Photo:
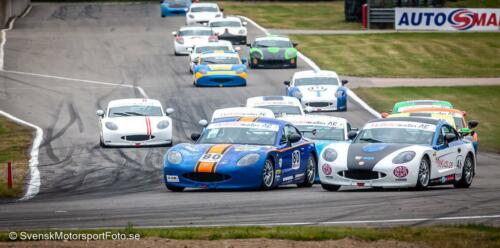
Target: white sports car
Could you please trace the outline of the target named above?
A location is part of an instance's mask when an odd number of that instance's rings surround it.
[[[208,23],[211,19],[218,18],[222,18],[223,16],[223,12],[222,14],[223,9],[220,9],[218,5],[215,3],[192,3],[186,15],[186,24],[188,25],[192,25],[197,23],[201,23],[203,24]]]
[[[247,27],[246,29],[247,22],[243,22],[237,17],[227,17],[221,18],[213,19],[209,21],[208,26],[212,28],[214,32],[218,37],[219,39],[223,40],[227,40],[234,44],[245,44],[246,46],[247,40]]]
[[[158,100],[136,98],[138,99],[126,99],[114,100],[109,103],[106,111],[102,110],[97,110],[97,114],[99,118],[100,136],[100,144],[102,147],[111,146],[134,146],[138,147],[152,145],[172,145],[172,119],[167,116],[175,111],[169,107],[164,113],[162,105]]]
[[[342,186],[415,188],[424,189],[431,185],[452,184],[456,187],[466,188],[470,186],[476,171],[476,158],[472,143],[462,138],[453,127],[443,120],[415,117],[395,117],[397,118],[379,119],[369,121],[358,134],[351,132],[348,137],[353,139],[352,143],[336,143],[326,146],[321,153],[318,165],[320,178],[323,188],[330,191],[336,191]]]
[[[343,86],[349,82],[346,80],[340,80],[336,72],[330,71],[319,70],[321,71],[307,70],[309,71],[302,71],[294,73],[291,81],[285,81],[284,83],[287,87],[287,95],[290,96],[295,97],[300,100],[304,107],[311,107],[313,111],[347,111],[347,88]]]
[[[212,116],[211,121],[212,122],[217,119],[221,118],[236,117],[258,117],[275,118],[274,114],[271,110],[263,108],[258,108],[238,107],[234,107],[232,108],[227,108],[219,109],[215,110]]]
[[[189,54],[192,50],[194,46],[205,43],[218,41],[218,38],[214,34],[211,28],[203,26],[188,26],[186,27],[181,27],[178,32],[172,32],[172,34],[175,38],[174,39],[174,51],[175,55],[180,55],[184,54],[185,55]]]
[[[233,46],[230,41],[218,40],[220,41],[209,42],[195,45],[192,49],[187,48],[190,52],[190,64],[189,62],[190,67],[190,71],[192,74],[194,67],[194,66],[197,61],[199,57],[203,52],[214,51],[231,51],[235,52],[240,50],[239,47],[233,47]]]
[[[257,97],[252,97],[247,99],[246,103],[246,107],[255,107],[268,109],[272,111],[277,118],[284,115],[305,115],[304,111],[300,102],[297,98],[285,96],[259,96]]]

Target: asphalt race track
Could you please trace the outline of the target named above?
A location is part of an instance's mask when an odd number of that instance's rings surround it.
[[[142,97],[141,92],[134,88],[0,71],[0,109],[39,126],[44,130],[44,138],[40,151],[41,188],[39,194],[32,200],[21,202],[4,202],[0,204],[0,229],[125,227],[129,221],[136,226],[287,224],[354,224],[383,225],[473,222],[500,225],[500,155],[480,154],[477,175],[471,189],[455,189],[451,186],[443,186],[424,191],[399,190],[347,189],[335,193],[324,191],[319,185],[309,188],[283,187],[269,192],[251,191],[215,191],[191,190],[181,193],[173,193],[166,190],[162,178],[162,158],[167,148],[149,148],[103,149],[98,146],[99,139],[96,110],[104,107],[112,99],[128,97]],[[78,4],[36,4],[26,17],[17,20],[13,30],[7,32],[7,41],[5,47],[5,70],[18,71],[78,79],[141,86],[150,98],[161,100],[165,107],[174,107],[174,143],[189,142],[188,138],[192,132],[200,131],[197,120],[209,118],[214,109],[242,105],[247,97],[262,95],[282,95],[285,91],[283,81],[290,78],[295,70],[250,70],[248,86],[236,88],[194,88],[186,57],[174,57],[171,33],[184,23],[184,17],[160,18],[159,4],[110,4],[100,5]],[[373,116],[351,100],[347,113],[332,113],[346,118],[359,128]],[[263,33],[253,26],[249,26],[249,40]],[[499,217],[448,219],[448,217],[495,216]],[[306,64],[299,60],[299,70],[309,69]],[[246,58],[246,47],[242,52]]]

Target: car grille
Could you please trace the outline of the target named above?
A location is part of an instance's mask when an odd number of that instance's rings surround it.
[[[183,175],[186,178],[193,181],[200,182],[219,182],[224,181],[230,179],[230,176],[222,174],[216,173],[202,173],[190,172],[192,173],[187,173]]]
[[[343,177],[350,179],[359,180],[367,180],[380,179],[386,177],[386,174],[381,172],[365,170],[343,170],[345,171],[340,171],[338,174]]]
[[[333,103],[327,102],[309,102],[305,104],[306,106],[315,107],[327,107],[331,105]]]
[[[122,136],[121,139],[128,141],[144,141],[152,139],[154,139],[155,136],[143,135],[129,135],[127,136]]]
[[[233,79],[229,78],[213,78],[209,80],[216,83],[225,83],[233,81]]]

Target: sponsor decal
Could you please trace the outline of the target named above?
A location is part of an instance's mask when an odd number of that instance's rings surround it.
[[[296,174],[295,177],[295,179],[298,179],[303,177],[306,175],[303,173],[299,173],[301,174]]]
[[[361,160],[362,158],[362,156],[355,156],[355,160]]]
[[[364,161],[360,161],[358,164],[358,165],[362,166],[366,163]]]
[[[327,89],[326,87],[320,86],[313,86],[306,89],[309,91],[314,92],[316,93],[316,97],[321,97],[321,92],[326,91]]]
[[[326,176],[327,179],[333,179],[333,176]]]
[[[294,150],[292,154],[292,169],[296,169],[300,168],[300,159],[301,161],[300,155],[300,151],[298,150]]]
[[[449,183],[455,181],[455,174],[450,174],[452,175],[445,176],[431,180],[431,183],[434,184],[444,184]]]
[[[254,109],[247,109],[249,110],[244,109],[246,110],[236,111],[229,110],[227,111],[220,111],[216,113],[217,114],[213,116],[214,119],[226,117],[238,117],[242,116],[255,117],[262,117],[266,116],[266,112],[259,111],[258,109],[252,110]]]
[[[402,178],[407,177],[407,176],[409,172],[408,168],[404,166],[397,166],[393,171],[394,176],[399,177],[397,178]]]
[[[257,146],[245,145],[240,145],[242,146],[238,146],[234,148],[234,151],[240,152],[245,151],[259,151],[260,149],[261,148]]]
[[[415,122],[405,121],[380,121],[382,122],[377,122],[369,123],[365,125],[364,129],[386,128],[395,128],[412,129],[416,129],[426,131],[430,131],[434,132],[436,130],[436,126],[431,124]]]
[[[328,176],[331,175],[332,171],[332,170],[331,166],[327,164],[323,164],[322,166],[322,170],[324,174]]]
[[[176,175],[166,175],[166,178],[167,182],[179,182],[179,177]]]
[[[284,177],[283,180],[283,182],[289,181],[293,180],[293,176],[287,176],[289,177]]]
[[[276,176],[277,175],[281,174],[281,169],[279,169],[275,171]]]
[[[217,123],[213,123],[209,125],[208,125],[207,129],[226,128],[252,128],[265,130],[272,131],[278,131],[279,129],[279,125],[266,123],[258,122],[221,122]]]
[[[279,164],[279,168],[282,168],[282,162],[283,162],[282,158],[280,158],[278,164]]]
[[[400,182],[406,182],[407,180],[407,178],[396,178],[395,181]]]
[[[395,28],[398,30],[410,30],[459,31],[499,31],[500,21],[500,9],[483,9],[449,8],[396,8],[395,15]]]
[[[442,159],[437,159],[436,161],[439,168],[444,169],[454,168],[453,167],[453,162],[451,161],[446,160]]]

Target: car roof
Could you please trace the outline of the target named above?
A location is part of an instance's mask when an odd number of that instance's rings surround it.
[[[256,97],[252,97],[247,99],[247,106],[249,105],[253,106],[264,105],[284,105],[301,106],[300,102],[297,98],[293,97],[285,96],[258,96]]]
[[[338,78],[338,77],[337,73],[333,71],[323,70],[317,70],[319,71],[313,70],[305,70],[307,71],[303,71],[295,72],[293,76],[294,79],[299,78],[303,78],[308,77],[306,78],[313,77],[334,77]]]
[[[129,98],[125,99],[121,99],[113,100],[108,103],[108,107],[118,107],[122,106],[139,105],[157,106],[161,107],[161,105],[160,101],[154,99],[142,98]]]
[[[414,108],[406,109],[399,112],[404,113],[411,113],[426,112],[430,112],[435,113],[435,112],[439,113],[440,112],[454,114],[459,114],[460,116],[464,116],[464,111],[456,109],[449,108],[433,107],[424,107],[420,108],[416,107],[418,108]]]
[[[368,123],[385,122],[390,121],[395,122],[399,121],[404,122],[412,122],[423,123],[427,124],[438,125],[442,123],[443,121],[438,119],[423,117],[394,117],[392,118],[383,118],[370,120]]]
[[[289,122],[295,125],[311,125],[328,126],[332,126],[332,123],[341,123],[345,128],[348,121],[346,119],[339,117],[330,116],[324,115],[305,115],[301,116],[297,115],[286,115],[288,116],[279,117],[278,119],[284,120]]]
[[[200,54],[202,55],[200,55],[202,58],[209,57],[223,56],[230,57],[235,57],[239,58],[239,54],[237,52],[229,51],[220,50],[216,50],[214,51],[207,51]]]
[[[208,30],[212,31],[212,28],[205,26],[197,25],[194,25],[190,26],[182,26],[179,30],[179,31],[192,30]]]
[[[278,125],[282,126],[288,124],[288,122],[283,120],[273,118],[261,117],[229,117],[225,118],[219,118],[215,120],[211,123],[231,122],[248,122],[265,123]]]
[[[230,41],[224,40],[217,40],[219,41],[206,42],[195,45],[194,48],[202,47],[219,46],[228,46],[232,47],[232,45]]]
[[[215,22],[226,21],[232,21],[241,22],[241,19],[237,17],[233,16],[228,16],[220,18],[215,18],[210,20],[209,23]]]
[[[219,6],[215,3],[192,3],[191,6],[191,8],[196,7],[217,7]]]
[[[290,41],[289,37],[283,36],[277,36],[271,35],[273,36],[264,36],[258,37],[254,40],[256,41],[269,40],[277,40]]]

